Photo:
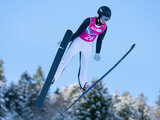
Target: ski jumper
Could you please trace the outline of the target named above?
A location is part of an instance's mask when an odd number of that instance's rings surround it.
[[[95,21],[95,17],[91,17],[90,20],[91,18],[91,23],[90,24],[87,28],[80,36],[81,39],[87,42],[93,42],[97,36],[103,32],[106,26],[106,24],[105,24],[101,26],[100,27],[96,26]]]
[[[90,58],[93,45],[93,41],[97,38],[97,36],[101,34],[105,31],[106,33],[106,24],[100,25],[102,26],[97,26],[96,23],[96,19],[95,17],[91,17],[91,18],[86,19],[86,21],[89,20],[89,25],[85,24],[85,20],[75,34],[73,35],[72,40],[73,40],[71,44],[68,49],[68,50],[60,63],[60,64],[54,77],[55,81],[57,80],[66,66],[77,53],[80,53],[80,67],[78,76],[80,87],[83,88],[85,83],[87,82],[87,71],[89,60]],[[99,53],[100,51],[102,40],[101,41],[100,43],[99,41],[100,47],[96,47],[96,52]],[[82,31],[80,32],[78,34],[78,31]],[[101,37],[105,37],[103,36],[105,35],[101,36]],[[102,39],[104,38],[100,38]],[[98,42],[97,43],[98,45]]]

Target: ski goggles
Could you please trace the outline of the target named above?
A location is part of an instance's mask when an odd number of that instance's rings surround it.
[[[108,21],[110,18],[102,15],[101,18],[103,20],[104,20]]]

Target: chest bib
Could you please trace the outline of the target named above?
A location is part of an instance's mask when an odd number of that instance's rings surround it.
[[[99,27],[97,27],[95,21],[95,17],[91,17],[90,20],[91,21],[89,26],[84,30],[80,36],[81,39],[87,42],[91,42],[95,40],[98,35],[102,33],[105,29],[106,28],[106,24],[104,24]]]

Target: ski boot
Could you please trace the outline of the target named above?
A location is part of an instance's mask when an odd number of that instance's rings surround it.
[[[91,87],[89,83],[87,81],[82,89],[81,87],[80,89],[83,93],[84,92],[89,88]]]

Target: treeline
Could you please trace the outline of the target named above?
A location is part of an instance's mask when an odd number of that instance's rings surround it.
[[[4,74],[4,69],[3,62],[4,61],[0,60],[0,120],[160,120],[160,97],[159,95],[155,106],[149,106],[147,103],[147,98],[142,93],[136,98],[132,98],[129,92],[125,92],[120,96],[117,92],[113,95],[109,94],[108,89],[104,87],[103,82],[102,82],[97,85],[86,95],[67,112],[65,113],[62,112],[82,93],[79,89],[79,84],[74,84],[67,86],[61,90],[57,89],[52,96],[48,94],[46,98],[42,108],[40,111],[35,108],[35,103],[42,87],[44,83],[45,78],[42,71],[41,67],[38,67],[36,72],[32,77],[29,73],[25,72],[21,75],[19,80],[15,84],[13,81],[10,85],[6,85],[7,81]]]

